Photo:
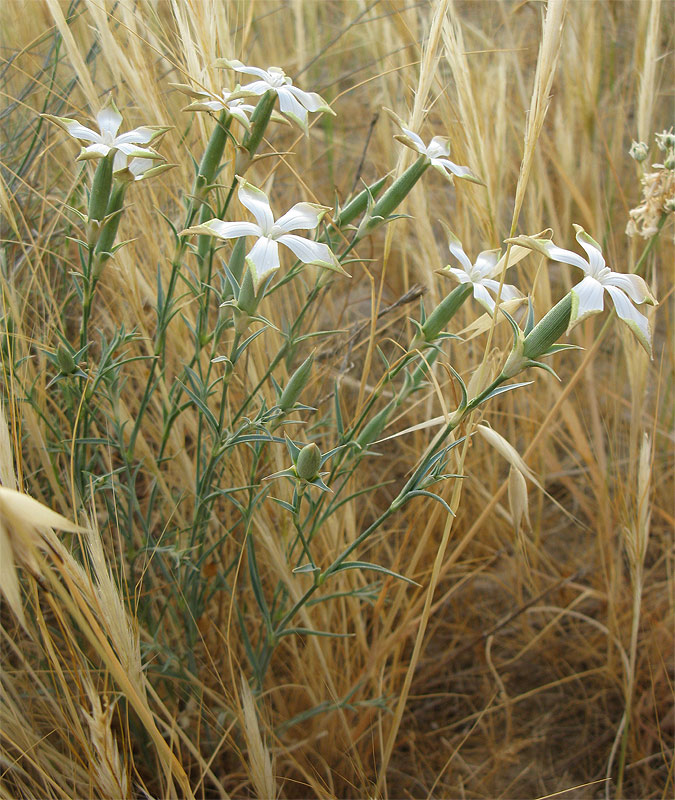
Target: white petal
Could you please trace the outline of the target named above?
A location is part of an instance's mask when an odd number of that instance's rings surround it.
[[[461,283],[473,283],[473,282],[470,276],[465,270],[458,268],[450,267],[446,267],[443,271],[449,273]]]
[[[473,270],[474,274],[478,273],[482,277],[491,277],[495,272],[495,268],[499,259],[501,252],[500,250],[490,250],[488,251],[482,251],[477,258]]]
[[[113,173],[118,172],[126,168],[128,159],[127,155],[118,150],[115,153],[113,160]]]
[[[520,292],[513,285],[503,284],[501,290],[501,300],[504,301],[518,298],[522,296]],[[492,279],[485,278],[479,283],[493,292],[496,298],[499,288],[499,281]]]
[[[102,138],[100,134],[95,132],[89,128],[80,124],[73,120],[66,125],[64,125],[64,129],[74,138],[85,141],[100,142]]]
[[[602,283],[606,286],[614,286],[625,292],[632,301],[637,304],[641,304],[646,302],[650,304],[655,304],[655,301],[646,283],[642,277],[634,274],[625,274],[610,272],[609,276],[603,279]]]
[[[306,264],[315,264],[321,266],[335,267],[338,263],[336,257],[326,244],[315,242],[293,234],[286,234],[278,238],[279,242],[289,248],[299,260]]]
[[[129,171],[134,175],[136,180],[140,180],[146,171],[156,166],[155,160],[140,158],[133,158],[128,165]]]
[[[318,94],[314,92],[306,92],[295,86],[289,85],[286,90],[294,95],[297,100],[310,112],[325,111],[332,111],[324,99]]]
[[[246,261],[251,271],[255,288],[257,289],[264,278],[270,273],[278,269],[280,265],[279,261],[278,248],[277,242],[266,237],[260,237],[246,257]]]
[[[305,230],[312,230],[316,228],[327,209],[320,205],[304,202],[295,205],[285,214],[275,222],[271,234],[275,239],[281,234],[300,229]]]
[[[262,95],[267,91],[274,88],[268,81],[264,80],[260,81],[255,81],[245,85],[235,93],[241,97],[243,92],[253,95]]]
[[[146,144],[152,141],[157,135],[158,131],[146,126],[143,126],[122,134],[115,139],[115,145],[122,144]]]
[[[582,230],[578,230],[576,237],[578,242],[586,252],[588,256],[592,275],[597,276],[600,271],[607,265],[601,252],[589,235]]]
[[[117,111],[110,107],[103,108],[97,116],[97,122],[103,135],[107,134],[113,138],[116,136],[123,119],[121,114]]]
[[[268,235],[274,224],[274,219],[267,196],[263,191],[242,179],[239,179],[240,183],[238,194],[239,202],[253,214],[264,236]]]
[[[458,165],[446,158],[432,158],[431,161],[432,166],[446,170],[447,170],[454,175],[460,178],[465,178],[476,179],[471,170],[467,167]]]
[[[234,70],[244,74],[254,75],[268,81],[269,77],[268,73],[263,69],[255,67],[249,67],[243,64],[243,62],[236,60],[228,60],[223,62],[229,67]]]
[[[229,239],[250,236],[260,237],[263,235],[259,226],[251,222],[239,221],[226,222],[218,219],[212,219],[183,231],[183,233],[195,233],[215,236],[222,239]]]
[[[449,247],[451,253],[462,265],[468,274],[471,274],[473,265],[472,264],[459,242],[450,240]]]
[[[115,143],[114,147],[121,152],[128,156],[133,157],[153,159],[157,160],[163,158],[156,151],[151,148],[144,148],[134,144],[119,144]]]
[[[449,156],[450,152],[449,140],[446,137],[434,136],[427,148],[427,154],[432,160],[441,157],[445,157]]]
[[[556,246],[551,241],[541,241],[542,250],[545,250],[547,257],[552,260],[573,265],[583,270],[588,275],[590,268],[589,263],[585,261],[582,257],[575,253]]]
[[[651,356],[651,335],[648,318],[636,310],[628,298],[621,289],[613,286],[606,286],[607,290],[610,294],[614,303],[617,315],[629,326],[649,355]]]
[[[594,277],[587,275],[579,284],[572,289],[572,308],[568,331],[578,323],[588,316],[602,311],[604,307],[604,287]]]
[[[247,114],[247,110],[249,114],[253,110],[253,106],[243,105],[235,105],[234,103],[226,107],[231,116],[235,119],[247,129],[251,126]]]
[[[419,135],[412,131],[406,128],[402,127],[403,133],[411,140],[415,147],[415,148],[420,154],[427,155],[427,151],[422,139]]]
[[[297,124],[304,128],[307,128],[307,111],[303,105],[297,100],[288,87],[278,87],[277,94],[279,98],[279,103],[280,111],[287,116],[291,117]]]
[[[110,152],[111,148],[108,144],[96,143],[83,148],[80,153],[77,160],[81,160],[94,159],[104,157]]]
[[[475,299],[491,314],[494,312],[495,304],[487,290],[481,283],[473,283],[473,294]]]

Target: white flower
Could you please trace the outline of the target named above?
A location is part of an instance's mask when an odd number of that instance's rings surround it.
[[[113,164],[113,171],[123,169],[126,164],[125,156],[149,159],[161,159],[162,157],[152,148],[138,146],[148,144],[166,132],[167,128],[152,126],[141,126],[118,136],[117,134],[123,119],[112,99],[107,106],[100,111],[96,118],[100,131],[98,133],[72,119],[52,116],[47,114],[43,116],[63,128],[69,135],[78,140],[93,143],[84,147],[78,156],[78,160],[103,158],[112,150],[116,151]]]
[[[194,98],[194,101],[183,110],[188,111],[196,111],[219,112],[225,110],[245,127],[249,129],[249,116],[253,111],[255,106],[248,104],[242,99],[232,98],[239,88],[233,91],[224,87],[219,94],[207,91],[197,90],[185,84],[171,84],[176,88]]]
[[[401,122],[397,120],[403,131],[403,135],[396,135],[394,138],[427,158],[430,164],[449,180],[452,180],[453,176],[476,183],[482,184],[482,182],[468,167],[460,166],[449,160],[450,148],[449,141],[446,137],[434,136],[427,147],[419,135],[404,126]]]
[[[237,98],[251,96],[259,96],[270,90],[276,92],[279,99],[280,112],[292,120],[307,131],[308,112],[316,112],[335,113],[321,96],[314,92],[306,92],[293,85],[292,79],[279,67],[269,67],[266,71],[260,68],[245,66],[241,61],[235,60],[219,59],[215,62],[216,66],[230,68],[241,73],[256,76],[259,80],[246,84],[232,94]]]
[[[497,295],[501,281],[493,279],[500,275],[503,268],[503,258],[500,258],[500,250],[481,251],[473,265],[465,252],[460,241],[455,235],[448,231],[449,237],[449,248],[452,255],[459,261],[463,268],[455,268],[447,266],[443,271],[449,273],[460,283],[472,283],[474,297],[490,314],[494,313],[495,303],[489,293],[488,289]],[[515,299],[523,296],[513,285],[503,284],[501,288],[501,300],[508,300]],[[521,254],[508,258],[510,267],[524,256],[526,251]]]
[[[588,256],[588,261],[574,252],[560,248],[549,241],[537,240],[539,250],[552,260],[573,265],[581,269],[585,275],[582,281],[571,290],[572,298],[572,308],[568,331],[588,316],[602,311],[604,307],[604,291],[608,292],[612,299],[618,316],[633,332],[646,351],[651,355],[651,333],[648,318],[635,309],[633,304],[657,304],[642,277],[634,274],[623,274],[614,272],[607,266],[599,245],[580,225],[574,225],[577,240]]]
[[[214,236],[223,239],[231,239],[249,236],[257,237],[257,241],[245,257],[250,270],[256,291],[266,276],[280,267],[278,248],[279,243],[289,248],[301,262],[344,272],[329,246],[289,233],[294,230],[315,230],[327,208],[313,203],[302,202],[295,205],[279,219],[274,219],[267,196],[263,191],[238,176],[239,185],[238,200],[255,216],[256,222],[229,222],[213,219],[183,231],[181,235],[192,233]]]

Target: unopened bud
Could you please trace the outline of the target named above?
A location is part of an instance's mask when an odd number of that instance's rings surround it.
[[[285,414],[292,409],[309,380],[314,359],[314,352],[312,352],[308,358],[297,368],[289,380],[280,397],[278,404],[279,407]]]
[[[568,328],[572,307],[572,294],[568,293],[551,309],[547,313],[524,339],[523,348],[523,356],[527,359],[535,359],[546,353],[552,345],[556,343],[564,334]]]
[[[472,283],[463,283],[458,286],[444,298],[428,317],[422,327],[422,332],[417,334],[411,345],[411,349],[426,344],[433,343],[472,292],[473,288]]]
[[[237,300],[237,307],[242,311],[250,315],[254,313],[257,307],[258,299],[256,296],[250,269],[245,268]]]
[[[298,478],[307,481],[315,479],[321,465],[321,453],[319,448],[315,443],[311,443],[302,448],[298,456],[295,468]]]
[[[649,151],[648,145],[646,143],[642,142],[633,141],[630,148],[629,153],[632,158],[637,162],[640,163],[647,159]]]
[[[64,345],[59,345],[56,355],[57,355],[57,361],[61,370],[65,375],[69,375],[73,373],[77,370],[77,366],[70,351]]]

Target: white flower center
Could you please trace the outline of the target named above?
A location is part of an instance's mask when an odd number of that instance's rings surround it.
[[[598,271],[594,276],[600,283],[604,283],[604,282],[612,273],[611,269],[607,265]]]
[[[283,70],[279,68],[271,67],[268,71],[268,82],[271,87],[275,88],[279,88],[285,84],[287,79]]]

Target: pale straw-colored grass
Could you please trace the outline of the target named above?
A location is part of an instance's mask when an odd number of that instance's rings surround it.
[[[312,324],[327,330],[368,323],[347,350],[348,333],[304,344],[276,376],[280,382],[317,343],[320,350],[305,399],[326,415],[336,379],[347,421],[357,415],[383,374],[376,347],[390,337],[404,348],[414,305],[376,316],[417,282],[427,286],[427,311],[451,286],[433,272],[450,261],[441,219],[462,239],[469,254],[497,246],[510,234],[554,229],[556,243],[574,250],[572,222],[580,223],[600,241],[613,270],[633,269],[646,243],[624,235],[629,209],[641,201],[638,171],[626,154],[631,141],[672,125],[673,5],[658,3],[399,3],[79,2],[70,18],[66,4],[48,1],[4,6],[3,88],[13,112],[3,117],[2,258],[3,337],[3,417],[0,421],[0,475],[5,491],[18,489],[87,532],[61,533],[2,516],[3,543],[13,565],[1,621],[0,789],[6,797],[141,796],[142,786],[154,797],[364,797],[386,792],[389,797],[510,797],[615,795],[620,770],[624,796],[663,797],[672,795],[673,456],[672,221],[642,271],[658,296],[653,363],[612,321],[588,320],[570,335],[586,352],[557,356],[561,384],[541,373],[534,386],[499,400],[471,424],[488,423],[502,440],[473,436],[457,454],[466,477],[440,489],[458,517],[418,499],[367,543],[361,556],[414,578],[419,588],[349,570],[333,583],[337,598],[305,607],[297,624],[350,638],[283,637],[259,694],[240,679],[251,674],[237,613],[251,631],[258,625],[241,526],[222,542],[222,526],[236,523],[231,506],[219,505],[204,534],[214,550],[199,576],[210,598],[187,643],[178,575],[191,564],[187,531],[194,512],[196,413],[185,411],[171,431],[166,461],[157,463],[162,403],[192,353],[180,314],[169,328],[166,362],[136,445],[145,472],[136,489],[140,508],[157,492],[150,548],[139,525],[122,531],[125,497],[116,495],[113,514],[99,495],[77,497],[66,410],[50,382],[54,372],[45,355],[72,333],[76,312],[63,305],[68,271],[78,266],[63,198],[82,192],[74,142],[45,127],[35,159],[19,170],[25,148],[50,84],[48,45],[57,31],[63,38],[49,112],[86,121],[112,91],[127,123],[173,125],[160,150],[177,167],[152,184],[135,186],[118,238],[132,240],[105,269],[91,330],[137,329],[133,355],[151,355],[158,268],[167,283],[171,256],[168,228],[155,209],[181,220],[183,195],[212,127],[208,116],[181,112],[186,100],[168,84],[232,85],[236,75],[210,66],[218,56],[283,66],[287,73],[332,101],[337,117],[313,119],[309,139],[287,125],[272,128],[271,148],[294,154],[261,161],[246,177],[269,188],[277,213],[304,199],[327,204],[350,193],[366,143],[362,176],[368,182],[411,162],[386,114],[371,122],[384,105],[430,136],[449,135],[453,160],[473,167],[488,187],[447,183],[427,174],[400,210],[410,214],[358,246],[351,281],[339,280],[324,297]],[[441,364],[428,390],[403,408],[381,437],[409,427],[416,430],[377,445],[361,481],[400,483],[436,431],[421,424],[455,409],[457,387]],[[265,502],[249,525],[264,588],[287,583],[291,602],[301,597],[309,578],[291,574],[284,552],[293,530],[287,515]],[[511,344],[508,328],[482,320],[482,334],[449,345],[442,360],[477,386],[500,365]],[[397,490],[386,487],[347,504],[323,526],[312,547],[317,563],[326,564],[373,520]],[[532,291],[538,317],[571,286],[570,273],[530,257],[510,269],[507,280]],[[231,411],[257,383],[283,340],[270,329],[254,342],[228,396]],[[132,428],[149,362],[130,362],[118,415]],[[278,325],[293,319],[305,293],[293,282],[261,311]],[[226,467],[229,487],[249,484],[249,454],[236,449]],[[281,447],[268,451],[267,475],[288,466]],[[476,305],[457,315],[455,332],[476,320]],[[530,469],[545,491],[508,475],[515,464],[517,476]],[[180,313],[194,322],[197,303],[185,294]],[[274,404],[273,388],[266,383],[256,398]],[[227,162],[218,180],[229,186],[233,165]],[[218,577],[234,562],[225,592]],[[335,443],[323,427],[322,450]],[[309,426],[289,427],[301,439]]]

